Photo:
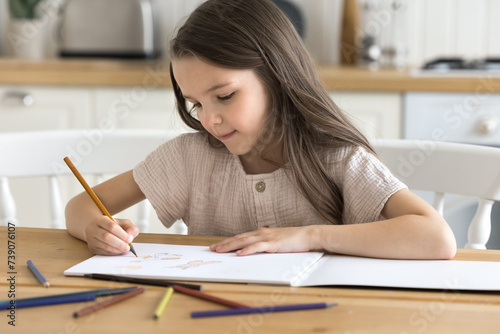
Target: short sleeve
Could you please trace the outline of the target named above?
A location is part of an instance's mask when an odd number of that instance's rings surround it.
[[[384,164],[375,156],[367,151],[363,148],[357,148],[355,152],[348,158],[344,167],[341,186],[344,198],[344,224],[350,224],[371,222],[385,219],[381,216],[381,212],[389,198],[399,190],[407,188],[406,185],[396,178]]]
[[[186,136],[184,135],[173,139],[163,144],[145,158],[146,159],[137,165],[133,171],[134,180],[150,202],[155,210],[160,221],[168,228],[176,221],[183,218],[186,214],[188,199],[188,193],[185,170],[183,152],[184,143]]]

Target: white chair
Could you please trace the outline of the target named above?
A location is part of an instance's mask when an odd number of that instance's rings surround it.
[[[444,193],[449,193],[475,197],[479,199],[478,208],[469,226],[468,235],[468,241],[464,248],[486,249],[486,244],[490,236],[491,226],[491,211],[494,201],[500,201],[500,148],[445,142],[406,140],[376,140],[372,143],[381,160],[387,165],[392,172],[412,190],[432,191],[435,195],[433,205],[439,213],[443,214]]]
[[[65,156],[69,157],[91,186],[102,181],[103,175],[115,175],[131,169],[157,147],[163,143],[177,136],[179,132],[152,130],[117,130],[84,129],[80,130],[4,133],[0,133],[0,226],[10,222],[17,225],[16,212],[16,205],[9,186],[9,179],[43,176],[47,178],[49,183],[47,196],[49,200],[51,221],[50,228],[64,228],[64,204],[61,198],[58,180],[64,175],[72,173],[63,160]],[[137,205],[137,218],[134,222],[142,232],[147,232],[149,224],[149,201],[143,201]],[[78,187],[78,193],[84,190],[75,177],[71,179]],[[22,201],[23,197],[16,200]]]

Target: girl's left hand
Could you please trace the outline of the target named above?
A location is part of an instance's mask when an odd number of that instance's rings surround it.
[[[290,252],[305,252],[319,248],[317,240],[318,236],[317,230],[317,226],[311,225],[312,226],[276,228],[263,228],[250,232],[240,234],[229,238],[210,246],[210,250],[221,253],[235,251],[238,256],[241,256],[265,252],[269,253]]]

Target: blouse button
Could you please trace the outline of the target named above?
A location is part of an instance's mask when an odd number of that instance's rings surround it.
[[[266,187],[266,186],[265,182],[261,181],[260,181],[256,183],[255,188],[257,191],[261,193],[265,191]]]

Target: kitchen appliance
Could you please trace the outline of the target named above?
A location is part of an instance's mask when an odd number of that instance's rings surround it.
[[[415,92],[405,94],[404,138],[409,139],[457,142],[487,146],[500,147],[500,94],[494,94],[490,92],[487,81],[478,80],[477,91],[469,93],[425,93]],[[477,207],[477,202],[468,197],[455,195],[445,195],[444,217],[450,225],[455,235],[459,247],[464,247],[467,240],[468,227]],[[490,238],[486,246],[493,249],[500,249],[500,203],[496,202],[493,206],[491,219],[492,223]],[[460,71],[464,63],[452,62],[453,68],[449,71]],[[416,193],[432,204],[432,199],[429,194],[418,192]],[[437,69],[442,70],[440,63],[428,65]],[[475,69],[467,69],[471,71],[480,71]],[[431,154],[431,151],[420,153]],[[468,67],[473,63],[467,63]],[[483,69],[480,73],[485,73]]]
[[[437,76],[474,77],[480,75],[486,74],[494,76],[500,76],[500,58],[493,58],[495,57],[468,60],[460,57],[449,57],[447,58],[437,58],[427,62],[419,69],[418,69],[412,73],[416,75]]]
[[[156,4],[154,0],[69,0],[62,9],[60,52],[61,57],[106,57],[139,59],[156,58],[160,55],[160,40]]]

